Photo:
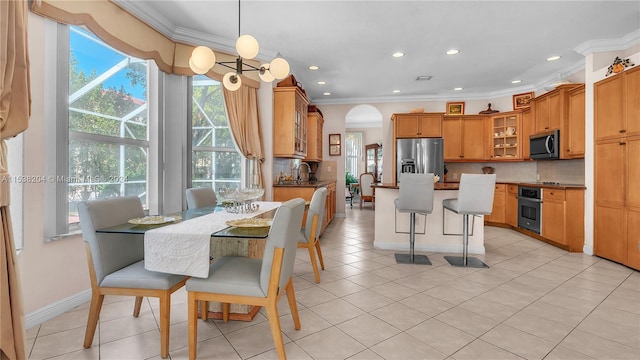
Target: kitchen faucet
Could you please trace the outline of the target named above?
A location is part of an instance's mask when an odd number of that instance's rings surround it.
[[[310,177],[311,171],[310,165],[306,162],[301,162],[299,166],[298,167],[298,180],[301,180],[300,173],[300,167],[301,169],[302,165],[306,165],[307,169],[307,173],[306,180],[308,182]]]

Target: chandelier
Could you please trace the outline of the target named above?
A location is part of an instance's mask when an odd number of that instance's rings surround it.
[[[193,51],[189,61],[190,68],[197,74],[205,74],[217,64],[232,69],[223,76],[223,84],[225,88],[231,91],[236,91],[241,87],[242,81],[240,76],[243,72],[252,71],[257,71],[260,79],[266,82],[271,82],[275,79],[283,79],[288,76],[290,69],[288,62],[281,57],[277,57],[268,64],[262,64],[259,68],[243,62],[243,59],[253,59],[259,54],[259,45],[257,40],[251,35],[241,35],[240,28],[240,0],[238,2],[238,38],[236,42],[236,49],[238,56],[235,61],[217,62],[215,54],[208,46],[197,46]]]

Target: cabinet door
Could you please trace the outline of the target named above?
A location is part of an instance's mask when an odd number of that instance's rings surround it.
[[[596,205],[594,217],[595,222],[594,237],[595,255],[603,257],[621,263],[626,260],[627,248],[626,220],[624,207],[616,207],[600,206]]]
[[[485,216],[485,221],[504,224],[506,221],[506,217],[505,213],[506,207],[506,199],[505,184],[496,184],[496,188],[494,194],[494,199],[493,204],[492,211],[490,215]]]
[[[564,96],[564,90],[549,96],[548,101],[549,107],[548,128],[549,130],[560,129],[562,120],[565,116],[564,115],[564,102],[563,104]]]
[[[460,117],[445,116],[443,123],[444,154],[444,160],[460,160],[462,155],[462,139],[461,135],[462,131],[462,123]]]
[[[569,98],[569,111],[568,126],[565,128],[567,132],[568,143],[565,147],[561,142],[561,146],[566,150],[566,156],[569,158],[584,158],[585,148],[585,95],[584,88],[580,88],[580,90],[570,93]]]
[[[594,184],[595,202],[600,205],[617,206],[623,207],[625,203],[625,154],[626,150],[624,142],[619,140],[614,139],[612,140],[602,140],[597,142],[594,149],[595,154]]]
[[[462,158],[465,160],[481,160],[485,159],[486,141],[484,134],[486,134],[485,126],[486,124],[486,118],[482,117],[483,118],[462,118],[463,127],[462,130]]]
[[[549,102],[548,97],[535,102],[535,132],[543,132],[549,130]]]
[[[626,172],[626,194],[625,205],[628,207],[634,207],[640,210],[640,136],[636,137],[628,138],[624,139],[625,144]],[[640,233],[635,235],[640,237]]]
[[[413,138],[418,137],[418,115],[398,115],[395,120],[396,132],[397,138]]]
[[[535,123],[534,121],[533,110],[529,109],[524,111],[522,117],[521,146],[523,159],[530,159],[530,136],[533,132],[534,127]],[[531,106],[535,106],[533,103]]]
[[[595,138],[596,140],[614,136],[618,136],[625,131],[623,121],[624,112],[623,81],[621,73],[610,78],[601,81],[594,84],[594,104]]]
[[[637,67],[625,72],[625,84],[626,92],[625,105],[626,133],[628,135],[640,134],[640,72]]]
[[[627,260],[626,264],[631,267],[639,271],[640,269],[640,210],[627,210]]]
[[[561,201],[543,200],[542,209],[542,230],[541,234],[543,237],[561,244],[566,244],[565,235],[565,202]]]
[[[442,116],[438,114],[429,114],[427,115],[421,115],[419,118],[419,137],[442,137]]]

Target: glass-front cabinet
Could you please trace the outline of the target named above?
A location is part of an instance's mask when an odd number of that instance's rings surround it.
[[[378,144],[370,144],[365,146],[366,162],[366,172],[373,174],[376,182],[382,182],[382,146]]]
[[[521,113],[519,112],[511,112],[498,115],[491,118],[491,137],[493,140],[490,154],[491,160],[513,160],[522,158],[520,143]]]

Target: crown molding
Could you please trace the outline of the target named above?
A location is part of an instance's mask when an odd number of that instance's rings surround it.
[[[148,6],[140,7],[141,1],[110,0],[115,4],[120,7],[146,24],[150,26],[169,38],[173,40],[173,35],[176,29],[176,25],[170,19],[163,16],[156,11],[151,7]]]
[[[638,29],[621,38],[613,39],[603,39],[587,41],[577,46],[574,50],[579,53],[585,56],[598,52],[603,52],[625,50],[634,46],[640,44],[640,29]]]

